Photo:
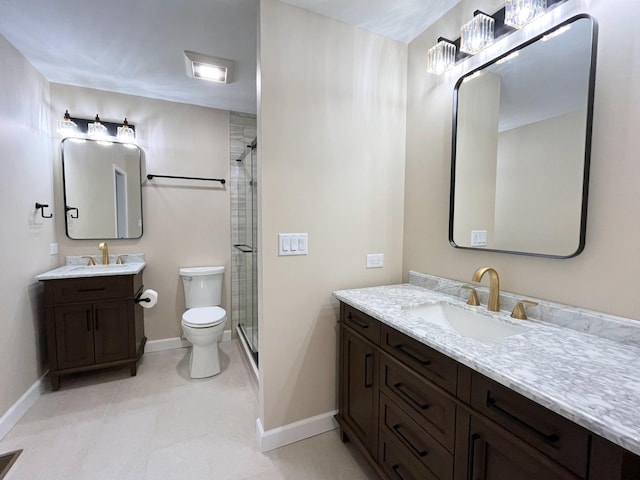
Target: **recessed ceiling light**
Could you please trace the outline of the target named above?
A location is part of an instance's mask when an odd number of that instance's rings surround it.
[[[222,83],[231,83],[233,73],[234,61],[209,56],[189,51],[184,51],[185,59],[188,76],[195,78]]]

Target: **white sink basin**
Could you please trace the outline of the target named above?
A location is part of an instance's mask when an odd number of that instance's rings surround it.
[[[444,303],[437,303],[407,308],[406,311],[440,327],[454,331],[461,335],[483,343],[494,343],[499,342],[508,337],[527,332],[530,328],[505,322],[493,317],[485,315]]]
[[[94,265],[90,266],[86,265],[73,267],[68,271],[73,272],[83,273],[93,275],[105,273],[116,273],[123,269],[127,268],[126,264],[111,264],[107,265]]]

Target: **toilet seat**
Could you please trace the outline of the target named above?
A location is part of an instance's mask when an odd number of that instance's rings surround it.
[[[214,306],[216,307],[204,307],[192,308],[186,311],[182,316],[182,321],[184,325],[194,328],[206,328],[213,327],[222,323],[226,320],[226,311],[220,307]]]

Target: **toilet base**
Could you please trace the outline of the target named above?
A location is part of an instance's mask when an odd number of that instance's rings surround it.
[[[199,346],[194,344],[190,353],[189,370],[190,377],[195,379],[200,378],[205,378],[217,375],[221,371],[219,358],[218,343],[216,341],[213,345]]]

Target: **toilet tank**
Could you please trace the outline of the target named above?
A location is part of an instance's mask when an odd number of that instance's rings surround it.
[[[186,307],[191,308],[214,306],[218,306],[221,302],[222,284],[224,270],[224,266],[213,266],[211,267],[200,267],[180,268],[180,273],[183,283]]]

